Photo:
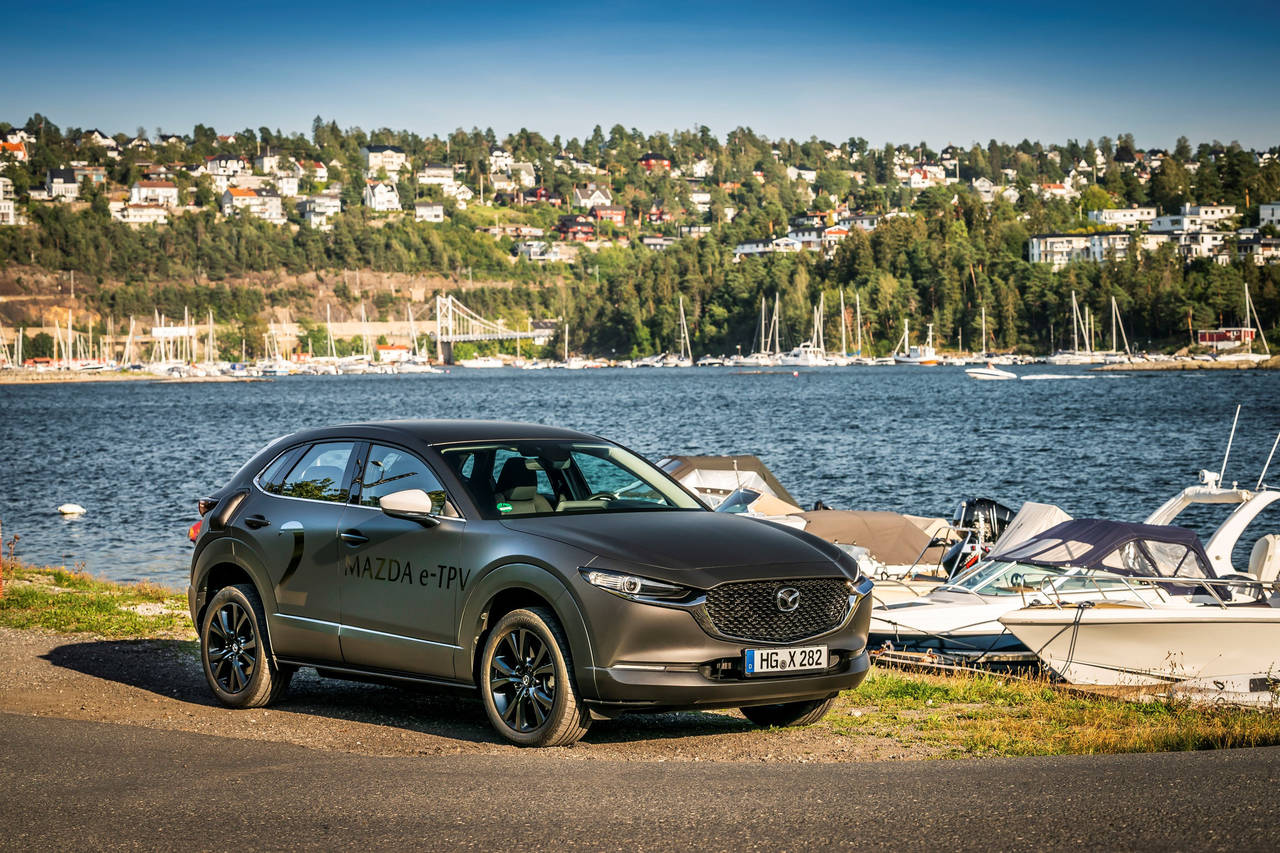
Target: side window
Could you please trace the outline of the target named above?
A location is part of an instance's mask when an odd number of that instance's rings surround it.
[[[345,474],[355,446],[353,442],[330,442],[312,445],[284,480],[278,493],[284,496],[346,503],[350,491],[344,487]]]
[[[263,469],[258,478],[259,484],[264,491],[274,494],[280,494],[284,478],[293,463],[301,452],[301,448],[294,447],[282,453]]]
[[[493,470],[494,486],[495,490],[502,478],[502,472],[507,462],[514,458],[525,460],[529,458],[514,450],[501,448],[495,451]],[[536,460],[524,463],[535,465],[536,488],[538,493],[550,498],[555,496],[555,490],[546,472]]]
[[[364,506],[378,507],[380,499],[387,494],[410,489],[420,489],[443,503],[445,497],[442,485],[425,463],[412,454],[399,448],[372,444],[361,481],[359,503]]]

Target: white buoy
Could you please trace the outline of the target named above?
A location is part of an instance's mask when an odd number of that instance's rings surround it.
[[[72,516],[85,514],[86,511],[84,507],[74,503],[66,503],[57,507],[57,511],[64,516]]]

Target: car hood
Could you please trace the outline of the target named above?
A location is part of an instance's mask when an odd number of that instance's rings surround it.
[[[614,562],[655,567],[674,572],[728,568],[779,566],[814,569],[816,565],[829,567],[817,574],[840,573],[826,543],[790,528],[732,514],[695,511],[640,511],[590,514],[545,516],[525,519],[504,519],[501,524],[510,529],[555,540],[598,556],[591,564],[605,567]]]

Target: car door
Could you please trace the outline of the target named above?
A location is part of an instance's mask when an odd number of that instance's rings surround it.
[[[452,679],[457,642],[454,616],[457,598],[471,576],[467,568],[460,565],[461,544],[466,525],[453,509],[436,474],[419,456],[399,446],[371,443],[362,475],[338,526],[342,568],[341,589],[341,649],[346,663]],[[383,514],[378,505],[381,496],[408,489],[421,489],[439,500],[443,513],[432,526]]]
[[[337,531],[350,491],[350,484],[360,444],[352,439],[321,442],[288,451],[265,469],[230,526],[234,534],[253,549],[272,586],[277,609],[272,620],[272,645],[276,655],[330,661],[342,660],[338,637],[340,568]]]

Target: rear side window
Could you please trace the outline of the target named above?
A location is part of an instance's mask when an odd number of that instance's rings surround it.
[[[368,460],[363,473],[358,503],[364,506],[378,507],[381,498],[391,493],[412,489],[419,489],[431,495],[438,493],[443,503],[443,487],[428,466],[413,454],[396,447],[373,445],[370,449]]]
[[[344,487],[345,475],[355,446],[354,442],[329,442],[314,445],[309,448],[283,481],[278,494],[289,497],[338,502],[346,502],[350,491]]]
[[[302,448],[295,447],[288,450],[278,456],[259,474],[258,479],[259,484],[263,490],[273,494],[281,494],[281,488],[286,474],[294,462],[302,452]]]

